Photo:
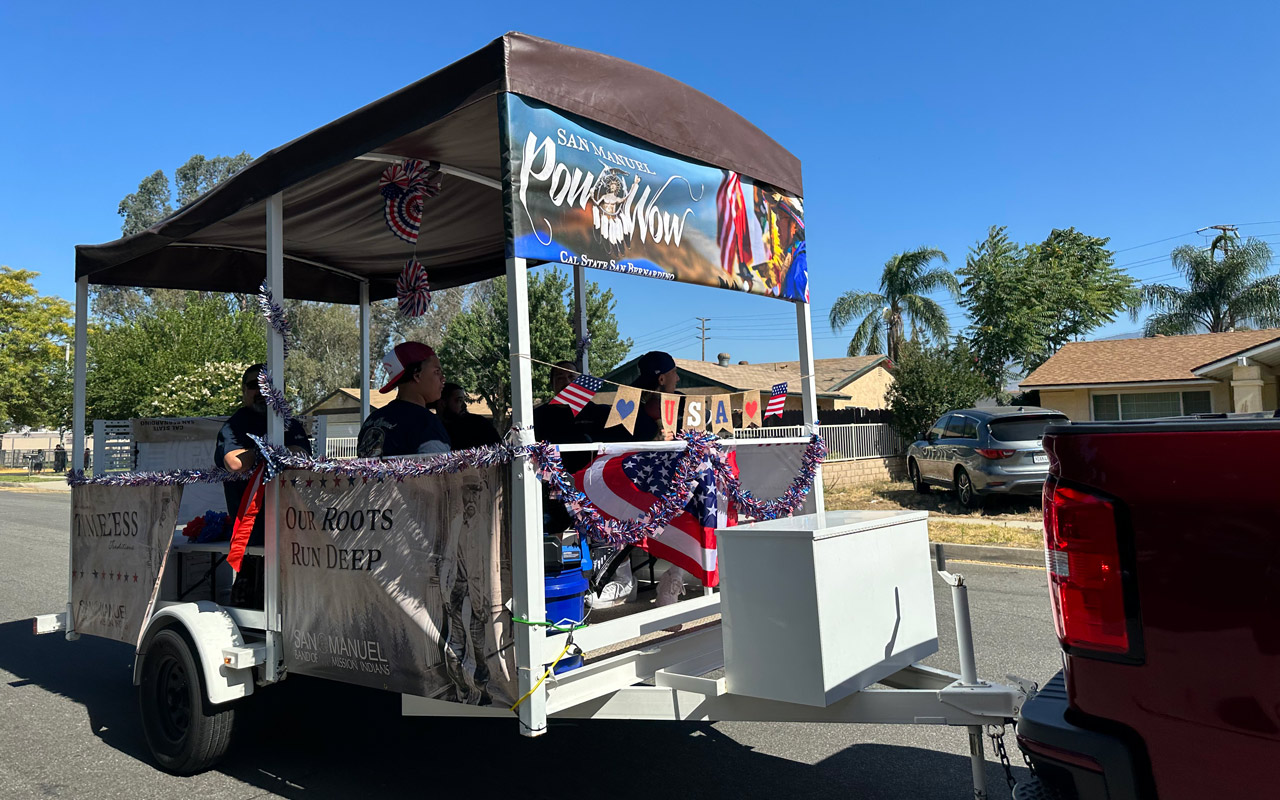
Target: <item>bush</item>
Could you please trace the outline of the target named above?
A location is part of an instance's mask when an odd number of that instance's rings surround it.
[[[156,394],[150,399],[147,410],[150,415],[160,417],[197,416],[221,416],[230,414],[240,407],[242,402],[241,379],[249,364],[233,362],[206,362],[183,374],[176,376],[166,384],[158,388]]]
[[[914,342],[907,342],[903,347],[900,359],[894,370],[894,382],[886,394],[895,429],[904,437],[913,440],[945,413],[954,409],[970,407],[979,399],[991,393],[985,380],[977,371],[970,351],[962,345],[954,347],[926,347]]]

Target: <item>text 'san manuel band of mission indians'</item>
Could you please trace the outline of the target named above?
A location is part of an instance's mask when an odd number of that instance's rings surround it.
[[[802,200],[745,176],[646,149],[621,133],[565,115],[516,96],[508,96],[508,111],[515,256],[731,289],[808,303],[807,263]]]

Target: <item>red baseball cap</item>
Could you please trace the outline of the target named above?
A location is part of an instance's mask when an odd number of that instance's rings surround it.
[[[405,373],[406,368],[435,356],[434,350],[427,345],[417,342],[410,341],[399,344],[383,358],[382,363],[387,372],[391,376],[386,384],[380,388],[379,393],[388,393],[396,386]]]

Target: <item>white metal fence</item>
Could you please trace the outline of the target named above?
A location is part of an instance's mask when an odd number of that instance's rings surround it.
[[[330,458],[356,458],[358,437],[341,437],[339,438],[329,438],[327,441],[326,456]]]
[[[828,461],[844,461],[866,458],[895,456],[905,452],[907,442],[900,437],[889,424],[878,423],[874,424],[855,424],[821,425],[820,430],[827,443],[829,451]],[[734,438],[747,439],[791,437],[801,437],[805,434],[802,426],[780,426],[762,428],[740,429],[734,431]],[[355,458],[358,438],[352,437],[328,439],[326,455],[331,458]]]

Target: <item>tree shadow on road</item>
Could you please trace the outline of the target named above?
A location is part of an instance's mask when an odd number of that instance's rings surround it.
[[[547,734],[535,739],[520,737],[516,720],[401,718],[398,695],[322,680],[295,676],[240,703],[233,749],[215,771],[265,791],[288,798],[406,797],[458,792],[469,797],[491,797],[503,793],[522,798],[559,798],[569,793],[623,800],[677,795],[689,798],[747,798],[771,796],[885,798],[972,798],[969,758],[928,749],[865,743],[866,729],[850,725],[831,726],[850,746],[813,765],[756,751],[708,724],[595,720],[553,722]],[[0,667],[18,677],[13,685],[34,685],[84,705],[93,733],[114,749],[150,764],[131,680],[133,649],[125,644],[85,636],[73,644],[56,635],[35,637],[27,620],[0,624]],[[992,798],[1009,797],[999,766],[988,761],[988,785]],[[945,732],[964,742],[963,729]],[[785,726],[776,735],[785,741]]]

